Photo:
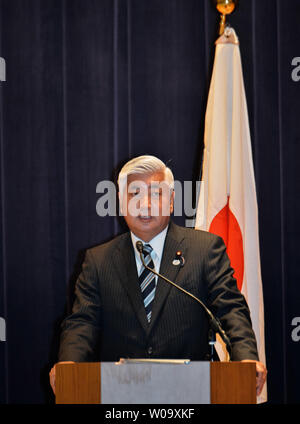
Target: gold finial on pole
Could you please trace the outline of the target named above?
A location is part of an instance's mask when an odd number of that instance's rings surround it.
[[[228,15],[232,13],[235,9],[237,2],[237,0],[215,0],[217,10],[221,13],[220,27],[219,31],[219,35],[222,35],[224,32],[226,21],[226,15]]]

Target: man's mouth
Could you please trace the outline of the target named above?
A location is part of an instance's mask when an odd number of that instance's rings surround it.
[[[152,219],[152,217],[148,215],[143,216],[145,215],[141,215],[140,214],[139,219],[143,221],[148,221]]]

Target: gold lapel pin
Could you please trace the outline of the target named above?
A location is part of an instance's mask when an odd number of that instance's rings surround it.
[[[181,251],[177,251],[176,254],[175,258],[172,263],[172,264],[176,266],[180,265],[182,267],[184,266],[185,260],[183,256],[182,257],[182,253]]]

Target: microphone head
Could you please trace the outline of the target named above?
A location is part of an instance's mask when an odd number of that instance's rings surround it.
[[[143,243],[141,241],[137,241],[136,243],[136,247],[140,254],[141,253],[143,252]]]

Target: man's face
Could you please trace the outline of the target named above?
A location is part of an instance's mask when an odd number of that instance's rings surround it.
[[[163,230],[169,222],[170,216],[173,211],[174,193],[166,181],[163,172],[148,174],[133,174],[128,176],[127,181],[127,189],[124,190],[121,206],[122,213],[129,228],[135,235],[144,241],[148,242]]]

